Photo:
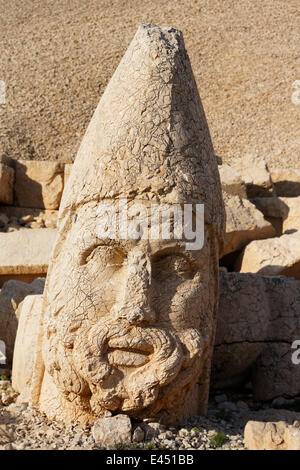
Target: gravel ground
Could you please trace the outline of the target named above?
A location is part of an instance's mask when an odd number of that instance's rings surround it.
[[[78,0],[25,0],[0,0],[0,80],[5,81],[7,88],[7,105],[0,107],[0,153],[16,158],[49,159],[67,161],[73,160],[88,123],[104,89],[131,40],[141,21],[176,27],[183,31],[186,44],[209,123],[217,155],[221,156],[225,163],[246,153],[264,155],[272,166],[287,166],[300,168],[300,105],[291,104],[292,84],[300,78],[299,44],[300,40],[300,16],[298,0],[239,0],[176,0],[138,0],[89,0],[85,2]]]
[[[220,392],[210,399],[207,417],[196,416],[182,427],[168,428],[157,423],[153,435],[144,436],[143,442],[134,442],[130,445],[119,447],[121,449],[137,449],[154,450],[158,449],[189,450],[244,450],[243,433],[244,427],[248,420],[255,419],[266,421],[275,421],[284,420],[290,423],[300,419],[300,413],[284,410],[274,409],[280,402],[265,405],[254,402],[251,393],[231,394],[226,395]],[[101,449],[93,439],[91,429],[74,426],[67,427],[63,424],[49,421],[45,415],[25,405],[19,405],[15,403],[17,395],[13,392],[9,381],[0,381],[0,450],[35,450],[39,449],[48,450],[54,449],[61,450],[94,450]],[[140,423],[135,423],[134,428],[144,426]]]

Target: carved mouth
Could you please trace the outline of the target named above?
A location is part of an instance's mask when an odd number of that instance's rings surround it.
[[[139,367],[145,364],[150,360],[150,356],[153,352],[153,347],[148,343],[141,338],[133,338],[130,336],[126,336],[119,338],[111,338],[108,342],[108,347],[107,352],[108,362],[112,365],[127,367]]]
[[[139,353],[133,350],[115,349],[111,349],[109,348],[107,353],[108,361],[111,365],[121,366],[126,367],[139,367],[145,364],[149,361],[149,356],[146,354]]]

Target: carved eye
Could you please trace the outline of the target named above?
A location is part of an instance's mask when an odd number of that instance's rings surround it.
[[[177,275],[183,277],[190,277],[194,272],[196,268],[193,265],[190,260],[181,255],[175,254],[163,256],[157,259],[153,264],[153,277],[167,276],[168,277],[173,275]]]
[[[91,264],[96,264],[104,269],[109,267],[113,267],[118,268],[122,266],[125,258],[125,254],[119,248],[114,246],[100,245],[94,245],[94,246],[83,252],[81,256],[81,260],[80,264],[83,265],[93,263]]]

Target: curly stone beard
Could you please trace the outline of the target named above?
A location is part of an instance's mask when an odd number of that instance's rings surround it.
[[[49,371],[60,391],[70,400],[75,401],[85,409],[89,408],[92,414],[97,417],[102,416],[106,410],[125,412],[134,417],[140,418],[157,415],[161,410],[165,410],[184,401],[187,391],[198,379],[208,346],[196,329],[187,329],[180,332],[167,332],[160,328],[150,327],[128,326],[104,318],[90,327],[82,326],[77,332],[74,342],[72,351],[66,350],[60,356],[59,367],[51,366]],[[69,379],[65,380],[68,373]]]

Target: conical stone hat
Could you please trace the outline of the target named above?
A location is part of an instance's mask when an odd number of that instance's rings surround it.
[[[216,235],[221,242],[224,229],[224,212],[218,168],[207,123],[181,32],[173,28],[162,28],[149,24],[142,23],[108,85],[92,118],[82,142],[63,196],[60,212],[59,225],[61,235],[65,232],[78,208],[87,202],[126,197],[130,199],[135,198],[167,203],[205,203],[205,222],[214,226]]]

